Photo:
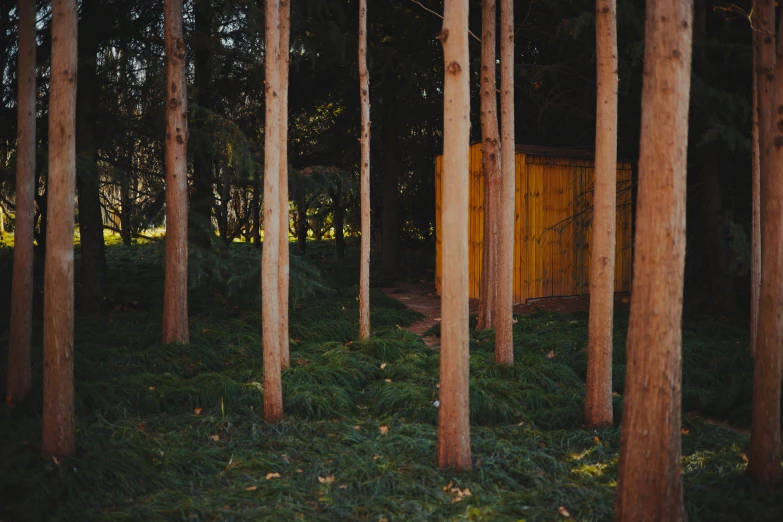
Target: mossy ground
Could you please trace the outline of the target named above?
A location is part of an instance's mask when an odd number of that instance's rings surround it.
[[[492,364],[493,332],[475,333],[471,341],[471,410],[474,469],[466,473],[438,470],[434,465],[439,354],[402,328],[419,317],[376,290],[372,294],[373,338],[357,343],[358,315],[355,250],[346,261],[334,262],[328,244],[311,247],[306,257],[294,256],[291,320],[292,367],[284,373],[286,420],[270,426],[262,418],[262,341],[258,297],[259,252],[247,245],[232,245],[229,253],[195,256],[191,263],[191,345],[161,345],[162,254],[160,244],[109,247],[110,312],[99,318],[78,317],[76,331],[77,456],[58,463],[39,457],[41,387],[40,320],[35,338],[35,393],[22,408],[0,407],[0,520],[426,520],[562,520],[561,506],[576,520],[611,520],[620,430],[588,430],[581,427],[586,359],[587,316],[547,314],[520,317],[515,327],[515,366],[503,369]],[[684,407],[683,464],[686,503],[690,520],[783,520],[783,494],[754,487],[744,476],[747,436],[702,420],[707,415],[743,428],[749,421],[751,365],[742,328],[704,319],[687,321],[684,336]],[[614,387],[622,394],[627,316],[616,316]],[[8,255],[0,261],[3,282],[8,281]],[[424,274],[426,255],[411,264]],[[2,353],[0,384],[5,377],[6,351]],[[3,307],[1,331],[7,331],[7,307]],[[617,420],[622,406],[620,394],[615,401]]]

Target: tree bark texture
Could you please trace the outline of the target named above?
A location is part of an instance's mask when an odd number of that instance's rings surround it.
[[[360,185],[361,209],[361,243],[360,266],[360,287],[359,296],[360,306],[359,339],[364,340],[370,336],[370,302],[369,287],[371,226],[370,201],[370,124],[369,72],[367,64],[367,0],[359,0],[359,68],[361,115],[361,133],[360,138],[361,150]]]
[[[482,143],[482,165],[484,185],[484,199],[482,261],[479,305],[476,330],[481,330],[493,327],[493,315],[498,288],[499,225],[502,187],[500,138],[498,129],[496,75],[496,9],[495,0],[482,0],[482,42],[480,82],[481,125]]]
[[[6,393],[6,403],[17,404],[26,398],[31,389],[32,311],[33,297],[34,257],[33,253],[36,137],[36,9],[35,0],[18,0],[19,31],[18,76],[18,105],[16,195],[16,217],[14,235],[15,239],[9,341],[9,356]]]
[[[775,6],[772,0],[759,0],[754,3],[753,27],[758,31],[756,41],[758,102],[759,106],[759,131],[761,170],[761,282],[756,353],[754,359],[753,406],[750,450],[748,456],[748,473],[758,483],[777,486],[781,480],[780,438],[781,350],[783,346],[783,228],[780,224],[783,219],[783,115],[781,109],[783,98],[783,59],[781,55],[783,40],[778,42],[778,59],[776,64],[775,31]]]
[[[622,423],[615,521],[680,521],[685,519],[681,475],[681,324],[685,251],[685,219],[689,97],[691,72],[693,1],[660,0],[647,2],[646,15],[639,176],[631,310],[628,330],[625,399]]]
[[[188,214],[187,151],[188,133],[186,83],[186,50],[182,30],[183,19],[182,0],[165,0],[165,39],[167,71],[166,134],[165,140],[166,160],[166,237],[163,327],[163,343],[176,342],[189,343],[188,316],[188,249],[187,218]]]
[[[289,333],[289,278],[290,274],[289,259],[290,250],[288,236],[290,218],[289,209],[288,180],[288,115],[290,16],[290,0],[280,0],[280,82],[281,86],[280,105],[280,159],[279,182],[280,214],[280,261],[278,269],[278,289],[280,300],[280,320],[281,324],[280,351],[280,360],[282,368],[290,367]]]
[[[444,51],[444,172],[442,205],[443,227],[443,258],[449,260],[442,268],[442,318],[440,376],[440,401],[437,452],[437,465],[442,468],[471,469],[469,413],[469,369],[468,346],[469,339],[468,278],[468,201],[470,118],[468,34],[468,0],[445,0],[443,26],[440,36]]]
[[[496,334],[495,364],[512,365],[514,361],[513,342],[513,273],[515,194],[516,168],[514,123],[515,119],[514,102],[514,0],[500,0],[501,116],[501,181],[499,217],[497,292],[494,315]]]
[[[616,0],[597,0],[596,7],[597,91],[594,202],[590,276],[590,303],[587,372],[585,406],[585,424],[590,427],[610,427],[613,421],[612,400],[612,353],[616,233],[617,124],[618,112],[618,70],[616,15]]]
[[[266,420],[272,422],[281,419],[283,414],[281,375],[281,337],[285,334],[281,327],[281,302],[279,280],[281,240],[280,173],[280,145],[282,126],[280,121],[281,111],[281,9],[280,0],[267,0],[266,4],[265,111],[264,202],[264,242],[262,252],[262,302],[264,381],[264,415]]]
[[[74,361],[74,207],[76,160],[75,147],[77,67],[77,0],[52,0],[52,45],[49,102],[49,163],[47,225],[44,290],[43,377],[42,452],[44,456],[64,457],[74,454],[76,447],[73,367]]]
[[[99,79],[97,73],[97,59],[100,43],[100,2],[96,0],[83,0],[82,5],[82,24],[86,29],[79,32],[79,49],[76,134],[77,174],[76,181],[77,185],[81,252],[79,307],[82,312],[97,313],[102,309],[106,266],[102,213],[100,198],[100,179],[97,162],[96,126],[97,122],[97,101],[100,91]]]

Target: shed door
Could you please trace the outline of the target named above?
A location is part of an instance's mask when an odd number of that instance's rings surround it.
[[[580,217],[575,196],[582,193],[576,186],[583,178],[585,167],[566,164],[556,158],[545,158],[543,162],[534,157],[527,167],[527,232],[526,236],[527,298],[535,298],[578,295],[583,287],[579,276],[582,272],[584,238],[578,237],[581,228],[577,223]]]

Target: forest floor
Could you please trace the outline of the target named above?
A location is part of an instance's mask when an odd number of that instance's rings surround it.
[[[610,520],[614,501],[622,398],[615,396],[615,427],[590,431],[581,425],[586,364],[587,313],[546,311],[518,315],[515,327],[515,366],[506,369],[492,364],[493,332],[471,333],[471,436],[474,470],[463,473],[435,468],[439,353],[405,328],[423,317],[377,289],[394,286],[377,273],[372,276],[372,339],[358,343],[357,252],[352,245],[345,260],[334,261],[330,244],[310,245],[306,256],[292,255],[291,368],[283,373],[286,419],[274,425],[263,421],[263,380],[259,291],[260,252],[250,245],[232,245],[227,252],[191,253],[190,346],[160,344],[163,259],[161,244],[108,247],[109,291],[105,315],[93,318],[77,315],[75,367],[78,447],[76,456],[60,461],[40,458],[41,368],[40,292],[36,293],[34,393],[22,407],[0,406],[0,521],[48,520]],[[752,368],[744,327],[699,317],[686,319],[683,337],[683,470],[686,507],[690,521],[783,520],[783,493],[755,487],[745,476],[747,435],[700,420],[702,414],[743,429],[749,425]],[[5,377],[9,252],[0,248],[0,391]],[[627,311],[619,309],[615,317],[614,390],[623,392]],[[405,282],[431,278],[430,256],[409,251]],[[437,323],[422,333],[438,338]]]
[[[441,300],[434,283],[401,281],[394,285],[379,289],[386,295],[399,301],[409,308],[422,314],[423,318],[405,327],[406,330],[423,337],[424,342],[429,346],[434,347],[438,345],[437,337],[425,334],[441,320]],[[587,312],[589,308],[589,296],[580,296],[558,297],[531,300],[524,303],[518,303],[514,305],[514,315],[529,315],[544,312],[573,313],[578,312]],[[630,297],[628,293],[618,293],[615,297],[615,310],[620,311],[627,311],[629,307]],[[478,299],[470,299],[469,304],[470,314],[476,314],[478,310]]]

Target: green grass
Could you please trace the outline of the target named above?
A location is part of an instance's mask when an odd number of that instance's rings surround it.
[[[41,388],[40,319],[36,315],[34,394],[27,403],[17,408],[0,407],[0,520],[514,520],[562,520],[561,505],[577,520],[611,520],[619,443],[619,429],[587,430],[581,426],[586,360],[587,315],[542,314],[520,317],[515,327],[515,366],[506,369],[492,364],[493,331],[473,335],[471,342],[471,414],[474,469],[464,474],[435,468],[439,353],[428,348],[418,337],[400,328],[418,319],[418,315],[373,289],[372,297],[373,338],[359,343],[355,250],[345,261],[335,262],[329,243],[309,245],[306,257],[292,256],[291,367],[283,375],[286,420],[273,426],[263,421],[262,339],[258,297],[260,254],[252,245],[233,245],[226,253],[195,253],[191,259],[191,345],[161,345],[162,252],[160,243],[108,248],[110,290],[104,318],[76,318],[77,456],[59,463],[39,457]],[[686,504],[691,521],[780,520],[783,515],[783,495],[755,488],[744,476],[747,436],[684,414],[683,464]],[[742,329],[707,319],[688,322],[684,336],[684,409],[744,427],[748,424],[751,367]],[[622,393],[626,317],[617,314],[614,387]],[[6,315],[0,324],[0,344],[6,345]],[[472,493],[458,501],[448,486]],[[5,378],[6,353],[2,353],[0,380]],[[11,266],[0,253],[0,268]],[[621,396],[614,402],[620,419]]]

